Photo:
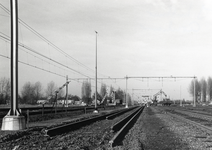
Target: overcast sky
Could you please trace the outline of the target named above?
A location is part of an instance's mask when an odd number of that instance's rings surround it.
[[[67,75],[71,78],[85,78],[84,74],[90,77],[95,77],[95,72],[90,70],[95,70],[95,59],[96,37],[95,31],[98,32],[97,40],[98,62],[98,77],[108,77],[143,76],[196,76],[200,79],[204,77],[212,76],[210,67],[212,52],[212,0],[76,0],[18,0],[19,18],[43,36],[70,56],[78,61],[78,63],[59,52],[48,43],[39,38],[20,23],[19,24],[19,41],[32,49],[73,69],[78,72],[72,71],[52,62],[48,63],[46,59],[41,57],[22,48],[19,51],[19,60],[46,70],[57,73],[61,75]],[[141,79],[128,79],[128,89],[132,94],[132,89],[162,89],[173,98],[180,98],[192,99],[188,93],[188,86],[192,79],[166,80],[153,79],[149,80]],[[53,80],[59,87],[65,82],[65,78],[28,66],[21,64],[19,66],[19,78],[20,88],[25,82],[30,81],[33,83],[37,81],[43,82],[44,88],[47,83]],[[0,32],[10,36],[10,19],[8,14],[0,6]],[[9,60],[0,56],[0,77],[10,77]],[[126,80],[99,80],[98,88],[103,82],[116,88],[120,87],[125,90],[126,85]],[[10,44],[0,37],[0,55],[10,56]],[[81,83],[73,81],[70,85],[70,93],[80,95]],[[10,9],[10,1],[6,0],[0,0],[0,3],[6,8]],[[79,62],[90,68],[82,67]]]

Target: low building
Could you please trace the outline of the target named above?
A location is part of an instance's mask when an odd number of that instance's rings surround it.
[[[57,104],[62,104],[63,105],[67,103],[69,105],[73,105],[75,101],[73,100],[57,100]]]
[[[37,104],[46,104],[50,102],[47,100],[37,100]]]

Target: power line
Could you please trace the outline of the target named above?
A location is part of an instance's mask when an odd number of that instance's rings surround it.
[[[111,80],[113,79],[118,80],[122,80],[126,78],[113,78],[107,77],[109,78],[98,78],[98,80],[109,80],[107,79]],[[75,78],[73,79],[80,80],[86,80],[86,78]],[[96,78],[89,78],[94,80]]]
[[[64,76],[59,74],[45,69],[39,67],[22,61],[19,61],[20,63],[36,68],[44,71],[47,72],[63,77],[66,77]],[[70,80],[72,80],[80,82],[79,80],[84,80],[89,79],[93,80],[95,79],[88,76],[87,77],[89,78],[70,78]],[[108,79],[112,80],[113,79],[117,79],[115,80],[120,79],[125,79],[123,78],[112,78],[108,77],[110,78],[98,78],[99,80]],[[30,53],[27,54],[29,54],[46,62],[46,63],[50,63]],[[11,41],[7,38],[0,35],[1,38],[5,39],[10,42]],[[0,56],[10,59],[8,56],[0,55]],[[21,45],[21,43],[19,43],[19,46],[23,46],[21,47],[26,48],[25,46]],[[37,52],[34,52],[37,54],[43,56],[43,55]],[[54,61],[52,59],[48,58],[50,61]],[[26,52],[26,51],[21,48],[21,50],[22,50]],[[27,50],[30,50],[30,48],[28,49],[27,47]],[[98,81],[98,83],[102,83],[100,82]],[[45,58],[47,57],[45,56],[44,56]],[[2,33],[1,31],[0,33]],[[52,63],[51,65],[53,65]],[[60,69],[62,69],[61,67]],[[86,76],[85,74],[84,76]],[[107,87],[109,87],[108,85]]]
[[[41,58],[37,57],[37,56],[27,52],[27,51],[21,48],[21,50],[22,50],[26,53],[30,55],[35,57],[36,58],[40,59],[42,62],[46,62],[47,64],[51,64],[53,66],[58,68],[62,70],[64,68],[62,68],[51,63]]]
[[[55,72],[44,69],[39,67],[25,62],[18,60],[19,63],[32,67],[46,72],[56,75],[60,77],[66,78],[66,76],[64,75],[59,74]],[[82,83],[84,82],[78,81],[75,79],[69,78],[69,80],[73,80],[73,81]],[[10,57],[0,54],[0,56],[5,58],[10,59]],[[93,85],[92,87],[94,87]]]
[[[55,72],[45,69],[39,67],[25,62],[18,60],[19,63],[32,67],[37,69],[40,70],[50,73],[56,75],[60,77],[66,78],[66,76],[64,75],[59,74]],[[75,78],[69,78],[69,80],[74,80],[72,81],[83,83],[83,82]],[[0,54],[0,56],[5,58],[10,59],[10,57]],[[89,79],[94,80],[91,78],[83,78],[84,80]],[[90,85],[92,86],[90,87],[96,87],[94,86]],[[110,86],[105,85],[108,87]],[[101,83],[100,81],[99,83]]]
[[[71,70],[80,74],[89,78],[92,78],[90,77],[89,76],[82,73],[67,66],[62,64],[62,63],[56,61],[40,53],[25,45],[19,42],[19,43],[18,45],[26,49],[26,50],[30,51],[47,59],[54,62],[55,63],[60,65]],[[4,36],[1,35],[0,36],[3,40],[8,40],[6,41],[10,42],[10,37],[5,34],[1,32],[0,33],[3,34]],[[113,81],[114,82],[113,80],[116,79],[114,80],[125,79],[123,78],[113,78],[110,77],[106,78],[97,78],[100,79],[109,79]],[[87,78],[85,78],[76,78],[79,80],[83,80]],[[8,37],[3,37],[5,36],[6,36]],[[35,56],[34,54],[33,56]]]
[[[53,72],[42,68],[36,66],[22,61],[18,60],[19,63],[30,66],[31,67],[44,71],[49,73],[54,74],[58,76],[66,78],[66,76]],[[10,57],[0,54],[0,56],[5,58],[10,59]]]
[[[93,72],[94,72],[94,70],[85,65],[74,58],[65,52],[61,49],[46,38],[42,35],[39,33],[25,22],[19,18],[18,17],[18,21],[25,27],[32,32],[41,39],[51,46],[56,50],[60,52],[67,57],[73,60],[79,65],[80,65],[88,70],[89,70]],[[10,15],[10,10],[8,10],[5,6],[0,3],[0,7],[7,13]],[[98,74],[102,75],[106,77],[108,77],[108,76],[98,72]]]
[[[126,76],[128,77],[124,77],[128,79],[131,78],[140,78],[144,79],[157,78],[161,79],[166,78],[174,78],[172,79],[181,78],[196,78],[196,76]]]
[[[20,23],[25,27],[32,32],[37,36],[44,41],[49,45],[51,46],[56,50],[60,52],[64,55],[70,59],[74,60],[78,65],[80,65],[88,70],[92,71],[93,73],[94,71],[94,70],[88,67],[71,56],[65,52],[57,46],[51,42],[42,35],[36,31],[36,30],[31,27],[25,22],[19,18],[18,19],[19,23]],[[7,13],[10,15],[10,10],[5,7],[5,6],[0,3],[0,7]],[[80,74],[88,77],[88,76],[81,73],[80,73],[77,71],[75,69],[75,72],[77,72]],[[100,74],[106,77],[110,77],[109,76],[103,75],[104,74],[98,72],[98,74]]]
[[[44,58],[53,62],[62,66],[75,72],[82,75],[87,77],[90,78],[89,76],[82,73],[72,68],[70,68],[70,67],[63,64],[59,62],[44,55],[40,53],[25,45],[19,42],[18,45],[36,54],[43,57]],[[0,37],[8,41],[9,43],[10,41],[10,39],[5,37],[1,35],[0,36]],[[1,31],[0,33],[2,33]]]
[[[56,50],[60,52],[64,55],[73,60],[78,64],[82,66],[87,69],[92,70],[90,71],[94,71],[94,70],[88,67],[71,56],[65,52],[61,49],[46,38],[42,35],[39,33],[25,22],[19,18],[18,17],[19,22],[25,27],[32,32],[41,39],[51,46]],[[10,14],[10,11],[4,6],[0,3],[0,7],[7,13]]]

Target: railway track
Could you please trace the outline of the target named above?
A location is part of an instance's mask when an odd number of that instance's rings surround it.
[[[19,146],[19,149],[29,149],[33,148],[35,149],[39,149],[43,147],[47,149],[102,149],[109,149],[109,147],[113,147],[119,144],[124,137],[128,132],[128,131],[133,125],[136,121],[143,109],[143,107],[133,107],[135,108],[130,108],[122,110],[121,109],[122,113],[118,113],[118,111],[113,111],[113,117],[107,119],[105,118],[112,115],[110,113],[100,116],[99,115],[100,119],[95,117],[76,122],[72,122],[71,126],[62,127],[62,129],[50,128],[41,131],[45,132],[39,132],[38,130],[30,132],[31,133],[26,132],[23,136],[19,137],[16,135],[13,139],[13,136],[9,136],[9,138],[14,140],[8,140],[4,138],[0,139],[0,149],[6,146],[8,149],[12,149],[16,146]],[[116,129],[112,128],[117,125]],[[114,140],[116,136],[118,140]]]
[[[212,134],[212,128],[207,126],[203,125],[202,124],[195,121],[190,120],[178,115],[167,112],[167,114],[175,118],[179,118],[178,119],[183,121],[184,122],[188,123],[192,125],[194,125],[201,129],[202,130],[206,131],[207,133]]]
[[[187,123],[191,125],[194,125],[200,129],[204,131],[205,131],[211,135],[212,135],[212,127],[208,126],[208,123],[207,125],[203,124],[202,120],[206,119],[210,119],[210,121],[212,120],[210,116],[206,116],[201,114],[193,113],[186,111],[179,110],[175,110],[175,112],[173,111],[167,111],[162,109],[156,108],[159,109],[160,111],[164,111],[167,114],[182,121]],[[174,113],[177,112],[179,113]],[[194,119],[195,118],[197,119]]]
[[[182,110],[191,112],[199,114],[208,115],[212,115],[212,109],[210,108],[202,108],[192,107],[194,108],[186,107],[181,107],[177,106],[179,107],[173,107],[175,108],[171,107],[172,108],[174,108],[172,109],[177,108],[178,110]]]
[[[210,121],[212,121],[212,117],[210,115],[202,114],[201,114],[197,112],[193,112],[182,110],[175,110],[175,112],[184,114],[185,115],[195,118],[198,118]]]
[[[183,108],[196,111],[202,111],[210,113],[212,113],[212,106],[200,106],[196,107],[190,106],[186,106]]]
[[[212,121],[212,117],[211,116],[212,114],[207,113],[200,111],[194,111],[189,109],[187,110],[188,109],[177,108],[175,109],[166,107],[166,109],[165,107],[166,111],[168,111],[172,113],[180,114],[190,117],[201,119],[201,120]]]
[[[128,109],[123,109],[118,111],[110,112],[112,113],[105,114],[98,116],[94,117],[79,121],[71,123],[69,123],[62,125],[51,128],[45,130],[45,135],[48,136],[53,136],[68,132],[68,131],[72,131],[82,127],[86,125],[88,125],[94,122],[102,120],[112,116],[113,115],[119,116],[120,115],[132,110],[136,108],[137,107],[132,107]]]
[[[122,142],[122,141],[129,130],[134,124],[138,118],[139,116],[142,112],[144,108],[145,107],[141,107],[137,109],[129,115],[121,120],[122,121],[117,122],[115,125],[111,126],[111,131],[116,132],[117,132],[109,142],[110,147],[113,147],[117,145]]]

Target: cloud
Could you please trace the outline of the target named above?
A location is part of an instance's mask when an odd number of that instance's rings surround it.
[[[63,0],[33,0],[29,1],[19,1],[19,17],[53,43],[70,55],[90,68],[94,68],[95,59],[95,30],[99,31],[98,38],[98,70],[102,73],[112,77],[121,77],[132,74],[139,75],[170,75],[181,74],[192,75],[198,72],[208,75],[210,72],[202,68],[210,63],[210,54],[212,34],[211,24],[212,14],[212,4],[211,0],[145,0],[122,0],[124,1],[116,0],[79,0],[75,1]],[[82,68],[73,61],[67,61],[67,58],[57,51],[52,48],[46,43],[28,31],[20,25],[22,38],[21,42],[43,54],[50,56],[60,62],[63,62],[73,68],[84,73],[93,74]],[[0,16],[1,22],[0,30],[9,35],[10,30],[8,18]],[[20,58],[24,60],[29,56],[24,53]],[[1,48],[4,48],[6,42],[0,41]],[[1,1],[5,6],[9,5],[9,1]],[[76,77],[81,75],[66,71]],[[36,79],[40,81],[46,79]],[[23,80],[26,80],[23,75]],[[206,51],[209,53],[202,53]],[[23,72],[25,68],[22,68]],[[29,77],[34,78],[34,76]]]

